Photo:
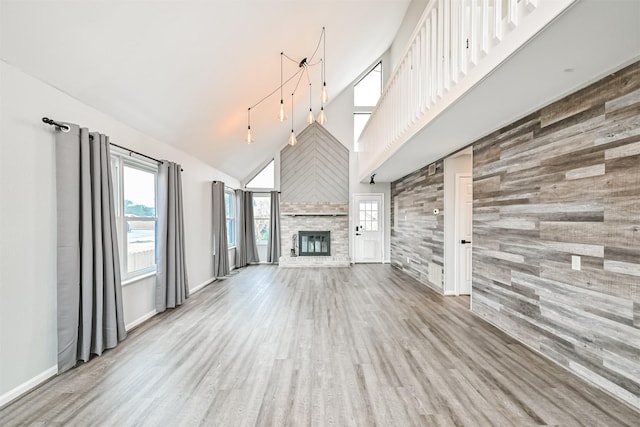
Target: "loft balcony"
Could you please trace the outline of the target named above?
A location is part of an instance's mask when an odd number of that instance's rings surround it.
[[[377,105],[358,142],[358,178],[365,183],[374,172],[378,182],[392,181],[462,148],[493,131],[627,64],[634,62],[638,56],[638,29],[633,2],[608,3],[595,0],[432,0],[427,6],[410,39],[404,54],[390,76]]]

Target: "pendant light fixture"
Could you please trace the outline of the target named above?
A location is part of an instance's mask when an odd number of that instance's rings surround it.
[[[310,57],[306,57],[298,61],[282,52],[280,58],[280,85],[272,91],[248,108],[248,124],[246,134],[244,139],[247,144],[254,144],[254,136],[251,127],[251,109],[253,109],[280,91],[280,104],[277,117],[280,122],[285,122],[287,119],[283,96],[284,86],[288,84],[295,79],[297,82],[292,92],[291,107],[291,133],[287,142],[291,145],[297,144],[295,132],[295,124],[293,120],[294,96],[305,73],[309,84],[309,111],[306,117],[307,124],[314,124],[316,121],[321,124],[325,124],[327,120],[324,110],[324,105],[329,99],[326,87],[326,75],[325,58],[326,52],[325,29],[323,26],[320,37],[313,53]],[[319,74],[321,75],[322,88],[321,91],[321,105],[320,112],[317,117],[313,114],[312,95],[313,93],[310,75],[310,69],[314,69],[318,70],[315,66],[319,66]],[[298,65],[298,70],[286,79],[284,77],[284,58]],[[320,43],[323,43],[322,58],[318,58]],[[317,78],[316,74],[313,78]]]
[[[322,125],[326,124],[327,120],[326,114],[325,114],[323,105],[322,107],[321,105],[321,109],[317,119],[318,123]]]
[[[281,53],[281,74],[280,91],[281,97],[280,104],[280,108],[278,116],[278,118],[280,122],[284,122],[287,118],[284,107],[283,98],[282,91],[283,93],[283,57],[284,53],[282,51]]]
[[[329,102],[329,97],[326,85],[326,70],[325,66],[326,60],[326,40],[325,29],[323,26],[322,36],[323,34],[323,56],[321,60],[322,68],[322,76],[323,82],[321,92],[321,101],[323,104]]]
[[[251,108],[248,108],[248,127],[246,135],[245,140],[247,143],[248,144],[253,144],[254,142],[254,137],[251,130],[250,121],[250,114]]]
[[[312,94],[312,86],[310,82],[309,85],[309,112],[307,116],[307,123],[309,124],[313,124],[315,120],[314,114],[313,114],[311,102]]]
[[[293,103],[293,99],[294,93],[291,94],[292,97],[291,110],[291,119],[292,127],[291,132],[288,143],[291,147],[297,144],[297,140],[293,129],[294,123]]]

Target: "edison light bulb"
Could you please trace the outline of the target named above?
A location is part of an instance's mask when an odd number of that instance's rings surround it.
[[[283,100],[281,100],[280,109],[278,116],[278,118],[280,122],[284,122],[287,118],[287,116],[284,107]]]

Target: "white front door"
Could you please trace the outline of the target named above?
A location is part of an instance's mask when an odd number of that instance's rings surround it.
[[[383,259],[383,194],[355,194],[353,199],[354,215],[354,219],[352,231],[354,234],[354,246],[355,244],[354,259],[354,263],[381,263]]]
[[[456,174],[456,197],[455,201],[456,225],[456,293],[459,295],[469,295],[471,292],[472,276],[472,219],[473,197],[473,185],[471,176],[464,174]]]

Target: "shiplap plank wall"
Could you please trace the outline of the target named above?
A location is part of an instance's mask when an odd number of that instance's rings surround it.
[[[521,120],[486,137],[474,144],[474,188],[473,311],[580,376],[598,385],[640,409],[640,64],[634,64]],[[581,270],[572,270],[572,256],[581,256]]]
[[[349,150],[320,125],[314,124],[307,127],[297,138],[298,144],[294,146],[286,146],[281,152],[281,200],[288,202],[335,202],[348,203],[349,175]]]
[[[473,311],[520,340],[580,376],[640,409],[640,63],[636,63],[473,143],[474,161]],[[391,258],[393,264],[424,283],[436,287],[429,278],[429,266],[443,267],[443,246],[444,218],[431,213],[434,207],[443,208],[443,162],[438,160],[438,174],[428,178],[426,167],[392,183],[392,225]],[[581,256],[581,270],[572,270],[572,256]]]
[[[391,261],[392,265],[404,271],[421,282],[430,286],[442,292],[444,245],[444,175],[443,162],[439,161],[436,165],[436,173],[428,177],[428,166],[414,172],[391,184],[392,210],[391,225]],[[441,209],[439,215],[433,215],[433,208]]]

